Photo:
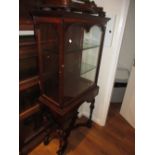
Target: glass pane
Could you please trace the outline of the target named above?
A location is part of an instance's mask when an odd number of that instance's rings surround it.
[[[78,25],[73,25],[69,27],[65,37],[65,53],[64,58],[65,62],[64,73],[64,102],[67,102],[75,97],[76,97],[85,91],[93,85],[95,80],[96,70],[99,52],[100,43],[101,39],[101,31],[99,27],[98,26],[94,26],[87,32],[82,26]]]
[[[59,79],[58,68],[59,64],[58,53],[58,46],[59,48],[58,41],[58,37],[56,25],[52,24],[45,24],[45,23],[39,25],[41,37],[40,35],[40,39],[41,50],[42,66],[43,70],[42,75],[42,79],[43,87],[45,95],[46,95],[56,101],[58,101],[59,95],[59,90],[58,92],[59,84]]]
[[[37,75],[38,74],[37,61],[38,57],[37,59],[37,52],[36,45],[34,43],[34,36],[20,36],[20,44],[19,53],[20,51],[19,56],[20,54],[19,59],[19,80],[24,80],[28,78],[30,78]]]

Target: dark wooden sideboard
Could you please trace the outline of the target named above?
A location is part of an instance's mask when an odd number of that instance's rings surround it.
[[[20,31],[34,30],[34,35],[19,35],[19,42],[19,104],[19,121],[20,131],[19,135],[20,143],[19,151],[21,155],[26,155],[36,146],[43,141],[46,146],[51,139],[57,137],[61,141],[57,155],[63,155],[68,143],[68,138],[72,130],[82,126],[91,127],[92,123],[92,116],[95,102],[95,98],[99,91],[99,87],[97,86],[97,82],[99,71],[106,24],[109,19],[105,17],[105,13],[101,7],[97,7],[95,3],[87,1],[81,0],[74,2],[70,0],[61,0],[57,1],[53,0],[20,0],[19,21],[20,19]],[[80,124],[76,124],[78,109],[84,102],[90,103],[90,115],[87,122]]]

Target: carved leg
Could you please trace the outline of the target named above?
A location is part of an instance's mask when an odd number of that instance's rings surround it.
[[[59,131],[59,137],[60,141],[59,150],[57,152],[58,155],[63,155],[67,146],[68,143],[67,139],[65,139],[66,132],[64,131]]]
[[[42,117],[45,124],[48,124],[50,121],[49,127],[48,125],[48,129],[45,130],[45,134],[46,132],[44,139],[43,143],[44,141],[44,145],[48,145],[50,141],[54,138],[55,135],[51,135],[51,133],[53,130],[53,124],[56,125],[57,123],[54,119],[54,118],[50,113],[49,115],[47,111],[44,115],[44,113],[42,114],[43,116]]]
[[[94,108],[95,99],[94,98],[91,102],[90,107],[90,113],[89,118],[87,122],[87,127],[90,128],[92,127],[92,116]]]
[[[76,112],[73,117],[70,123],[68,128],[65,130],[63,130],[59,131],[60,144],[59,149],[57,152],[58,155],[63,155],[68,144],[68,138],[74,126],[75,122],[77,118],[78,112]]]

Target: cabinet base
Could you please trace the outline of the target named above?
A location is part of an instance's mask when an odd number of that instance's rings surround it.
[[[91,128],[92,126],[92,116],[94,108],[95,99],[93,99],[90,103],[90,113],[89,117],[87,121],[83,123],[80,123],[76,124],[76,122],[78,114],[77,109],[73,114],[69,124],[68,123],[68,127],[66,128],[62,126],[58,126],[57,133],[57,138],[58,138],[60,143],[59,144],[59,150],[57,151],[57,155],[64,155],[66,149],[68,144],[68,138],[70,135],[71,131],[80,127],[84,127]],[[50,133],[49,135],[45,137],[44,141],[44,145],[48,145],[48,144],[52,138],[51,139]]]

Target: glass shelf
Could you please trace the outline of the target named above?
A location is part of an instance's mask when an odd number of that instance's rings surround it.
[[[81,75],[91,71],[97,68],[95,67],[97,66],[89,65],[91,64],[82,63],[81,68]]]
[[[68,48],[71,48],[66,50],[67,53],[79,51],[91,49],[100,47],[99,46],[99,44],[95,43],[92,41],[86,41],[83,43],[83,47],[81,47],[74,45],[74,48],[73,46]],[[51,51],[56,54],[58,54],[58,49],[56,47],[55,45],[54,47],[55,43],[53,46],[54,41],[56,44],[56,40],[49,40],[45,41],[42,41],[41,44],[45,46],[50,46],[48,47],[44,47],[43,50],[45,52],[51,52]],[[36,44],[33,36],[20,36],[20,46],[25,45],[34,45]],[[51,46],[48,45],[50,44]]]
[[[91,42],[93,41],[87,41],[89,42],[84,42],[82,47],[77,46],[75,45],[74,47],[70,47],[70,49],[68,49],[67,48],[66,53],[76,52],[77,51],[82,51],[95,48],[99,48],[99,45],[95,43]]]
[[[83,49],[89,49],[99,47],[99,44],[94,41],[90,40],[85,40],[87,41],[84,41],[83,45]]]
[[[82,51],[91,49],[96,48],[100,47],[98,46],[100,45],[94,45],[96,44],[90,45],[86,44],[82,46],[84,47],[83,48],[75,47],[66,51],[65,54],[69,54],[70,53]],[[52,52],[54,54],[59,54],[58,49],[52,48],[44,48],[43,51],[49,53],[47,52]]]

